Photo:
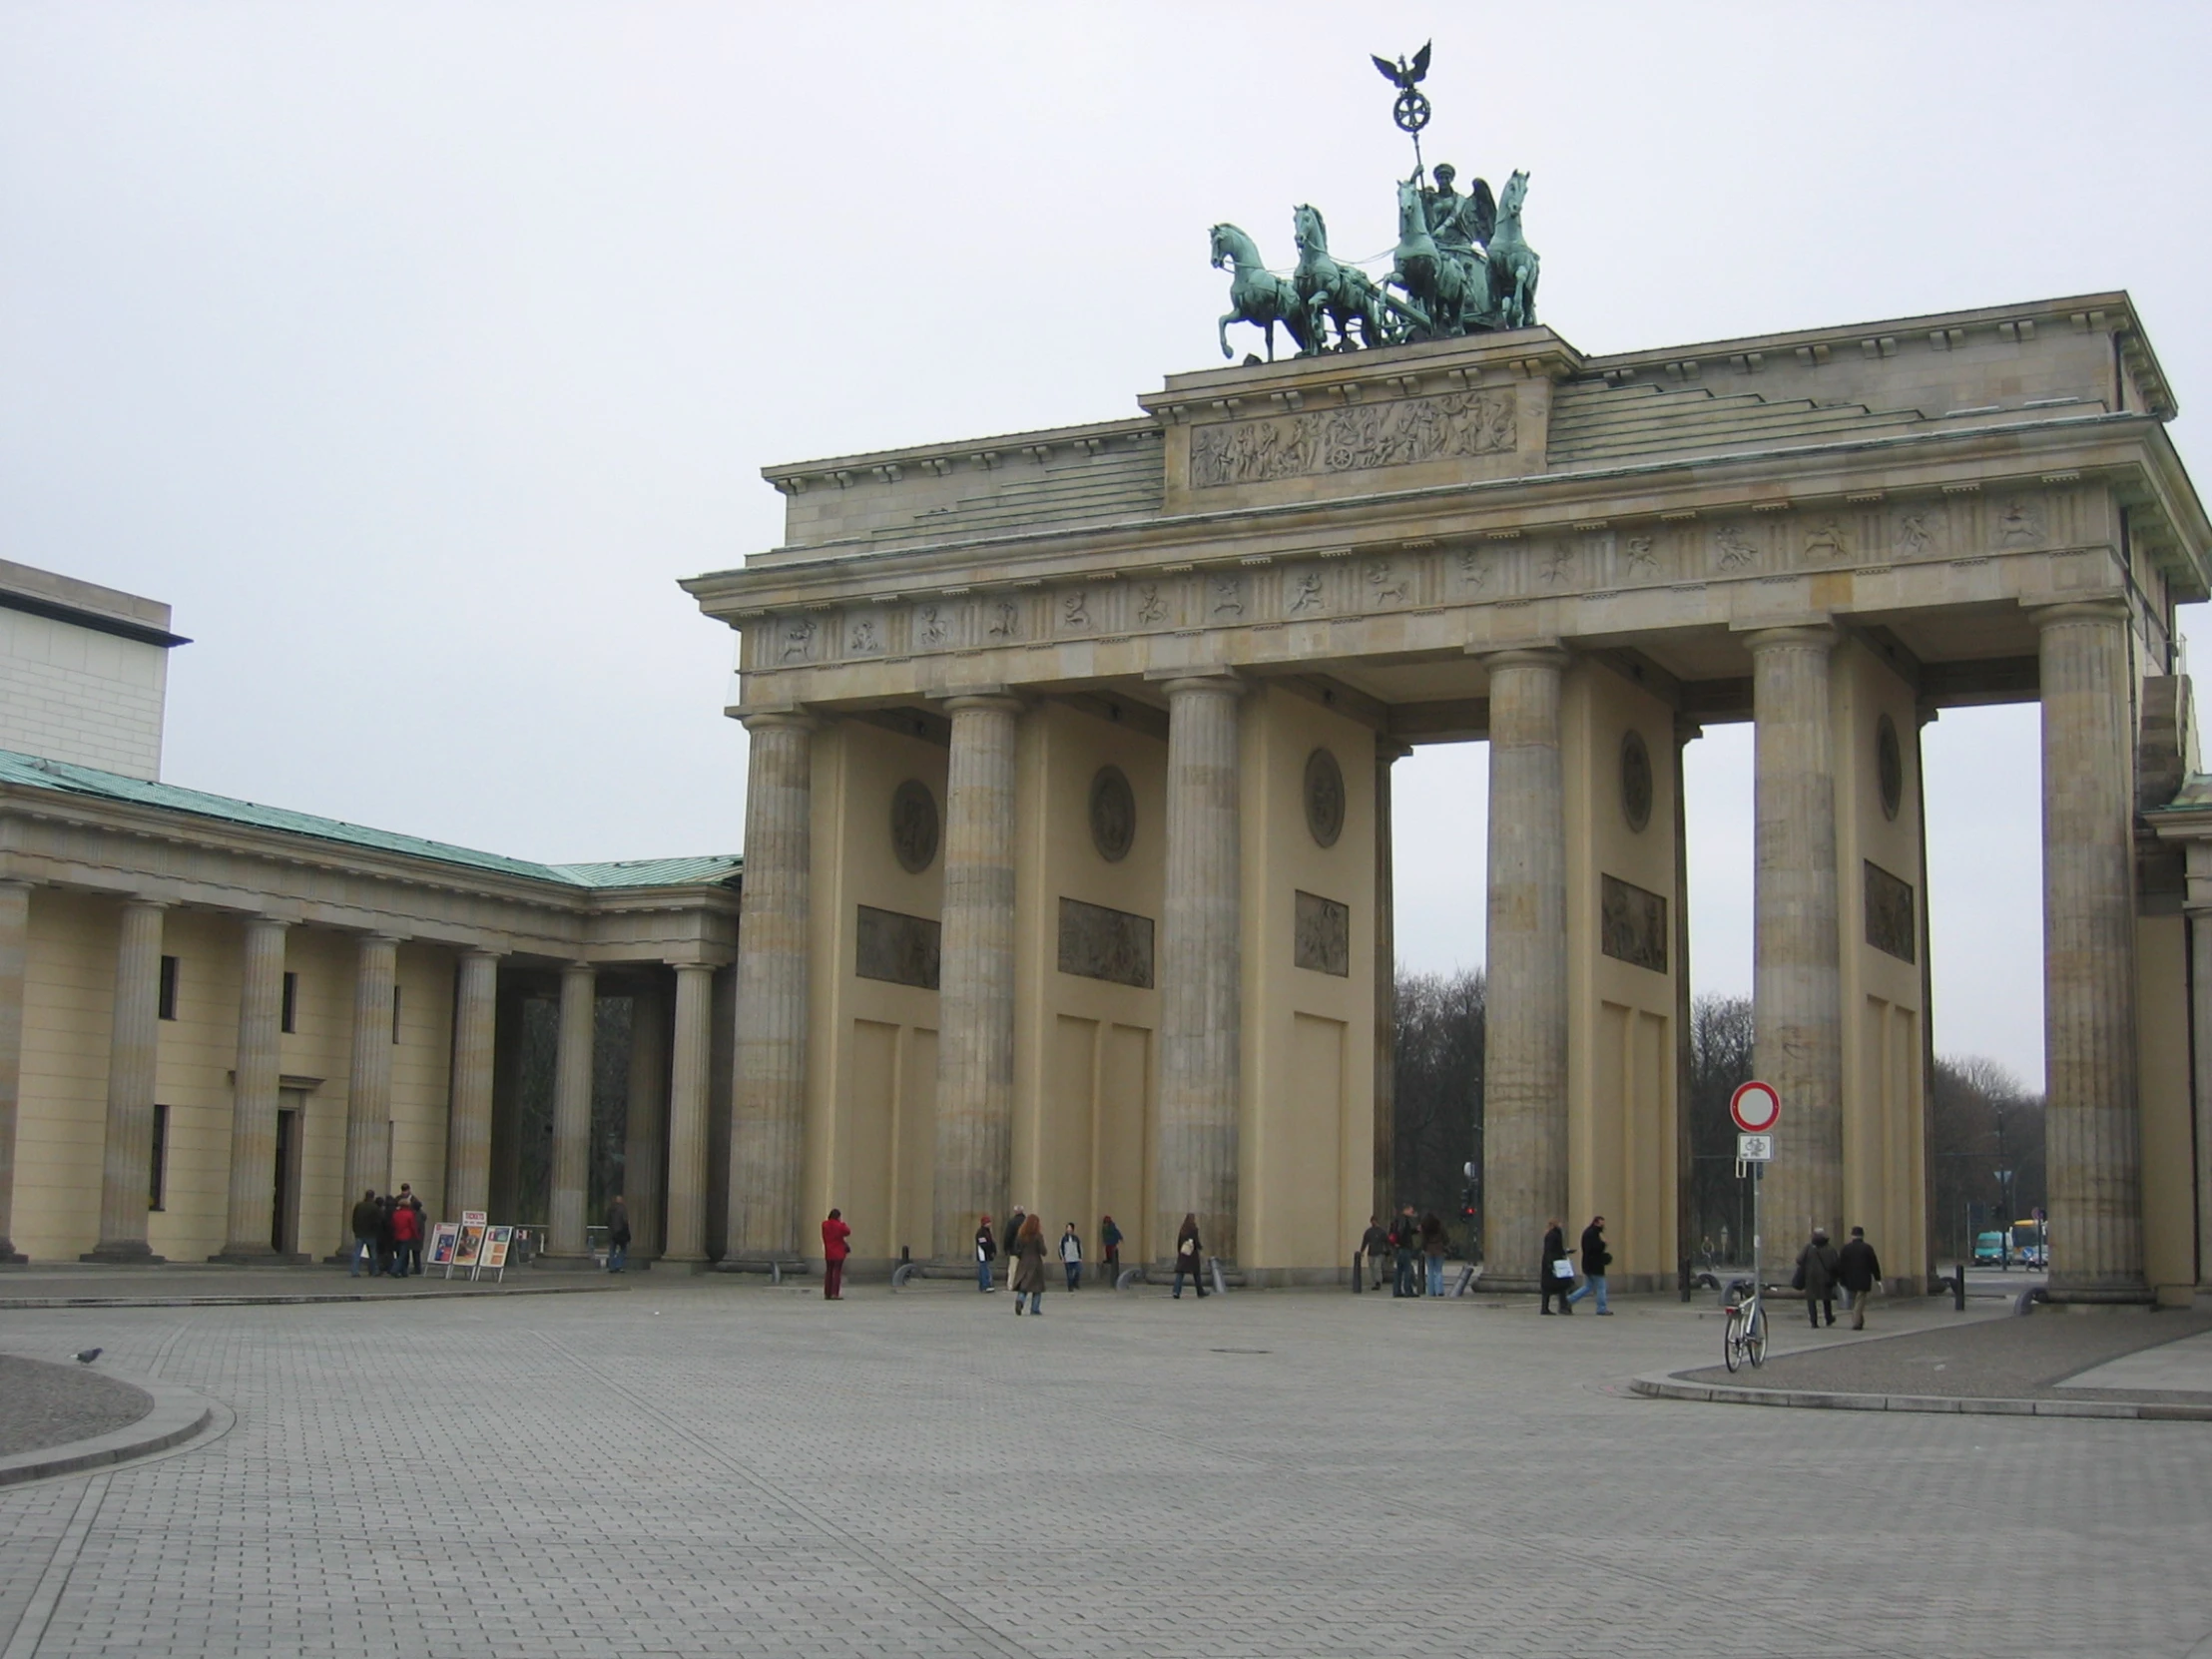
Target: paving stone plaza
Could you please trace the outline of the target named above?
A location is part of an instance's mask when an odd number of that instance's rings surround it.
[[[338,1306],[34,1310],[5,1314],[0,1351],[54,1360],[99,1343],[106,1368],[196,1389],[223,1406],[214,1436],[138,1465],[0,1490],[0,1655],[2193,1655],[2212,1633],[2212,1588],[2190,1566],[2212,1549],[2211,1450],[2203,1424],[1774,1409],[1641,1398],[1633,1375],[1710,1364],[1719,1351],[1712,1306],[1624,1297],[1616,1319],[1538,1320],[1524,1302],[1401,1302],[1335,1291],[1282,1291],[1176,1303],[1158,1290],[1047,1296],[1044,1319],[1008,1319],[1008,1300],[940,1282],[824,1305],[817,1290],[649,1276],[614,1294]],[[1883,1304],[1875,1324],[1891,1333],[1981,1321],[1933,1301]],[[1810,1340],[1788,1316],[1775,1322],[1778,1357]]]

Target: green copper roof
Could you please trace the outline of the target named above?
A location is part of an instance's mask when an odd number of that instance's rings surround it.
[[[512,876],[583,889],[693,885],[724,882],[740,872],[743,858],[733,854],[556,865],[513,858],[431,840],[12,752],[0,751],[0,786],[26,787],[122,802]]]

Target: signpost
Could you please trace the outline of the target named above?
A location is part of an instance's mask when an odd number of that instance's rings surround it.
[[[1763,1285],[1762,1257],[1763,1243],[1760,1219],[1760,1187],[1765,1167],[1775,1157],[1775,1137],[1772,1133],[1782,1113],[1779,1093],[1771,1084],[1755,1079],[1740,1084],[1730,1098],[1730,1114],[1739,1131],[1737,1167],[1738,1179],[1745,1177],[1748,1165],[1753,1187],[1752,1258],[1754,1285]]]

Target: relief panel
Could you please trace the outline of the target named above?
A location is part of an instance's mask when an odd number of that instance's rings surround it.
[[[1917,930],[1915,924],[1915,895],[1913,886],[1870,860],[1864,862],[1865,886],[1865,935],[1867,943],[1911,964],[1917,961]]]
[[[1297,414],[1196,426],[1191,432],[1190,479],[1193,491],[1236,485],[1262,484],[1302,477],[1393,467],[1446,459],[1510,455],[1517,444],[1516,406],[1509,394],[1451,393]]]
[[[1063,973],[1102,980],[1148,990],[1154,988],[1154,922],[1152,918],[1063,897],[1059,900],[1058,969]]]
[[[939,984],[940,926],[937,920],[857,905],[855,976],[934,991]]]
[[[1295,894],[1294,939],[1295,966],[1340,977],[1350,977],[1350,912],[1347,904],[1298,889]]]
[[[1668,972],[1668,906],[1666,897],[1606,873],[1601,878],[1600,944],[1603,955],[1660,973]]]

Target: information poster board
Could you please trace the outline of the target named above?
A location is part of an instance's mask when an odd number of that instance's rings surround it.
[[[455,1259],[461,1227],[459,1223],[442,1222],[435,1225],[430,1243],[428,1266],[451,1269]]]
[[[474,1269],[478,1263],[489,1217],[486,1212],[470,1211],[463,1213],[453,1266],[460,1268]]]
[[[496,1273],[502,1284],[514,1230],[511,1226],[496,1226],[487,1228],[484,1237],[477,1272],[491,1271]]]

